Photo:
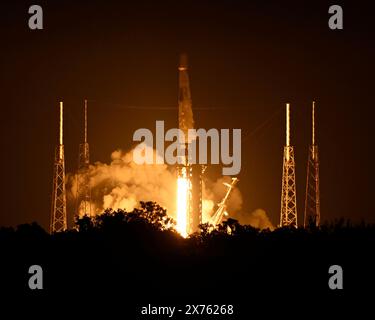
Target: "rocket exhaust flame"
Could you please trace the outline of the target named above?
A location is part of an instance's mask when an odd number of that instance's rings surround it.
[[[69,195],[71,199],[77,200],[77,180],[85,176],[87,177],[87,185],[91,191],[88,206],[92,217],[110,208],[114,210],[121,209],[130,211],[137,207],[140,201],[152,201],[157,203],[167,210],[171,218],[177,220],[176,229],[183,237],[187,237],[190,233],[199,232],[199,224],[209,222],[213,214],[214,206],[222,197],[225,190],[223,186],[224,178],[220,178],[216,182],[212,182],[207,178],[203,183],[202,178],[204,167],[189,156],[189,148],[200,138],[199,134],[189,135],[189,131],[194,130],[194,123],[188,73],[187,57],[181,57],[179,68],[179,96],[178,100],[179,114],[179,129],[188,140],[180,140],[178,144],[184,144],[185,154],[181,160],[181,155],[177,154],[179,164],[176,172],[169,167],[162,161],[141,162],[135,161],[134,153],[142,149],[145,155],[151,154],[152,159],[160,157],[159,148],[154,149],[150,145],[141,143],[129,152],[117,150],[111,154],[111,160],[109,164],[97,162],[87,167],[87,171],[79,171],[74,175],[69,175]],[[241,209],[242,201],[241,194],[238,189],[234,189],[231,198],[226,207],[232,214]],[[85,101],[85,122],[84,141],[83,145],[88,147],[87,136],[87,101]],[[251,217],[252,224],[259,225],[261,219],[257,217]],[[85,164],[89,165],[88,149],[84,153],[87,157]],[[261,218],[270,224],[265,212]],[[241,223],[247,219],[244,215],[238,217]],[[223,210],[223,215],[228,215],[227,210]],[[207,141],[208,132],[204,132]],[[143,154],[140,158],[145,159]]]
[[[176,229],[183,237],[187,237],[188,233],[187,226],[188,228],[188,206],[189,186],[189,182],[186,176],[186,168],[182,168],[182,173],[177,179],[177,224]],[[184,175],[185,172],[185,177]]]
[[[136,164],[133,160],[134,148],[127,151],[117,150],[111,154],[109,163],[96,162],[89,165],[88,172],[91,200],[89,204],[92,218],[110,208],[114,210],[123,209],[130,211],[138,207],[140,201],[154,201],[167,210],[168,215],[177,222],[176,231],[187,237],[190,225],[186,200],[190,192],[187,176],[188,172],[186,167],[179,167],[178,176],[172,167],[165,164]],[[215,211],[215,205],[221,201],[227,189],[222,182],[231,182],[227,176],[212,180],[207,176],[202,186],[202,223],[208,223]],[[233,218],[237,219],[242,224],[250,224],[257,227],[266,225],[264,221],[268,219],[265,212],[261,216],[241,211],[242,205],[242,196],[239,189],[234,188],[227,204],[227,210]],[[79,171],[68,176],[68,201],[75,204],[77,192],[77,175],[83,178],[84,172]],[[157,157],[157,151],[149,147],[153,153]]]

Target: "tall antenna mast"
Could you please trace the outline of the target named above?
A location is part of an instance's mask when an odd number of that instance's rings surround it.
[[[284,147],[283,166],[282,187],[281,202],[280,227],[289,226],[297,227],[297,214],[296,191],[295,169],[294,152],[294,147],[290,145],[290,105],[288,102],[286,105],[286,144]]]
[[[87,101],[85,98],[84,105],[84,142],[79,145],[79,158],[78,162],[77,183],[76,208],[76,215],[79,216],[85,215],[92,216],[91,199],[91,193],[89,173],[89,147],[87,135],[87,119],[88,121],[87,112]]]
[[[312,104],[312,146],[315,146],[315,101],[313,101]]]
[[[60,108],[59,131],[59,143],[56,147],[55,153],[53,185],[52,200],[51,218],[50,225],[50,233],[60,232],[67,229],[66,199],[65,180],[65,165],[64,156],[63,133],[63,102],[60,102]]]
[[[85,126],[84,133],[84,143],[87,143],[87,99],[85,99],[84,102],[84,122]]]
[[[312,143],[309,148],[308,156],[307,171],[306,189],[305,200],[304,223],[304,227],[312,224],[318,227],[320,224],[320,193],[319,162],[318,147],[316,143],[316,138],[315,134],[316,128],[316,118],[315,101],[313,101],[312,106]]]
[[[60,102],[60,122],[59,139],[59,144],[62,145],[63,145],[63,102]]]
[[[286,146],[290,146],[290,105],[288,102],[286,105]]]

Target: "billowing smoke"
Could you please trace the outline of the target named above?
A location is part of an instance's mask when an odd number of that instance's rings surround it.
[[[119,209],[124,209],[131,211],[138,206],[139,201],[154,201],[166,208],[169,213],[174,219],[176,190],[176,179],[173,171],[168,169],[167,165],[161,164],[151,164],[139,165],[133,162],[133,156],[132,151],[126,153],[118,149],[111,154],[111,164],[97,162],[89,167],[89,177],[91,192],[91,198],[92,202],[91,207],[94,214],[102,213],[106,208]],[[71,194],[73,198],[76,193],[76,189],[75,176],[70,178]]]
[[[236,212],[233,216],[233,218],[239,220],[241,224],[248,225],[250,225],[256,228],[261,229],[267,229],[274,230],[274,226],[273,225],[269,219],[266,213],[263,209],[257,209],[250,213],[238,212]]]
[[[133,161],[133,150],[126,152],[118,150],[111,153],[111,160],[110,164],[98,162],[90,165],[88,173],[89,177],[91,192],[91,209],[94,214],[100,214],[106,209],[110,208],[115,209],[123,209],[131,211],[138,206],[140,201],[154,201],[163,207],[167,209],[167,213],[173,218],[176,219],[176,169],[165,164],[145,164],[141,165],[137,164]],[[203,185],[203,223],[208,222],[210,217],[217,208],[217,204],[222,200],[228,188],[222,182],[231,182],[230,177],[221,177],[215,183],[205,178]],[[243,224],[250,224],[260,228],[272,226],[265,214],[258,214],[245,215],[240,213],[242,206],[242,197],[239,189],[234,188],[227,203],[227,210],[229,214]],[[74,202],[77,189],[76,179],[76,175],[69,175],[69,199]],[[154,158],[158,154],[153,150]]]

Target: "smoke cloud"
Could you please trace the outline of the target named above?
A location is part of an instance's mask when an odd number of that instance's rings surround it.
[[[91,209],[94,214],[100,214],[106,209],[110,208],[115,209],[123,209],[131,211],[138,206],[140,201],[154,201],[166,209],[169,216],[176,220],[176,169],[165,164],[136,164],[133,160],[133,150],[126,152],[121,150],[117,150],[111,153],[111,162],[107,164],[99,162],[90,165],[88,173],[91,192]],[[228,188],[222,182],[231,182],[230,177],[221,177],[216,182],[211,181],[205,177],[203,185],[203,210],[202,223],[208,222],[210,217],[217,210],[217,204],[222,200]],[[249,215],[245,215],[240,213],[242,206],[242,197],[238,188],[234,188],[227,203],[227,210],[229,214],[243,224],[250,224],[260,228],[272,226],[267,216],[263,210]],[[68,175],[68,198],[73,204],[76,200],[77,184],[77,175]],[[155,158],[159,155],[150,146]]]
[[[275,229],[273,225],[267,215],[264,209],[257,209],[250,213],[238,212],[234,214],[233,218],[238,220],[241,224],[246,225],[250,225],[253,227],[260,229],[268,229],[273,230]]]
[[[126,153],[120,150],[117,150],[111,153],[111,160],[110,164],[98,162],[90,166],[88,172],[91,191],[91,207],[94,214],[100,214],[106,209],[110,208],[115,209],[124,209],[131,211],[138,206],[139,201],[154,201],[163,207],[167,209],[169,214],[174,218],[176,189],[176,181],[174,173],[164,164],[149,164],[139,165],[134,163],[132,151]],[[71,176],[70,181],[71,198],[75,202],[76,188],[76,176]]]

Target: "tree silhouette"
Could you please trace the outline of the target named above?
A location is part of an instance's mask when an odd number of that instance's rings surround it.
[[[0,228],[0,240],[1,256],[0,273],[6,276],[1,285],[8,290],[25,290],[25,271],[29,265],[40,264],[46,268],[46,280],[49,287],[62,292],[76,291],[85,296],[93,293],[97,299],[98,294],[109,294],[120,291],[148,302],[156,297],[168,299],[179,297],[196,297],[205,302],[208,296],[218,301],[229,293],[230,298],[241,299],[243,290],[269,295],[278,293],[282,296],[287,288],[298,288],[299,292],[303,292],[302,284],[307,286],[309,292],[319,292],[323,281],[326,289],[327,267],[332,264],[341,264],[353,274],[361,276],[370,284],[367,272],[375,267],[370,254],[375,246],[375,226],[363,224],[356,226],[343,219],[324,224],[320,227],[302,228],[277,228],[273,231],[259,229],[246,225],[241,225],[237,220],[227,219],[217,226],[202,224],[198,232],[185,239],[173,229],[174,221],[167,214],[166,210],[155,202],[141,202],[138,208],[131,211],[109,209],[94,217],[84,216],[76,219],[76,229],[50,235],[35,223],[21,225],[16,228]],[[361,292],[360,281],[356,288],[352,281],[352,285]]]

